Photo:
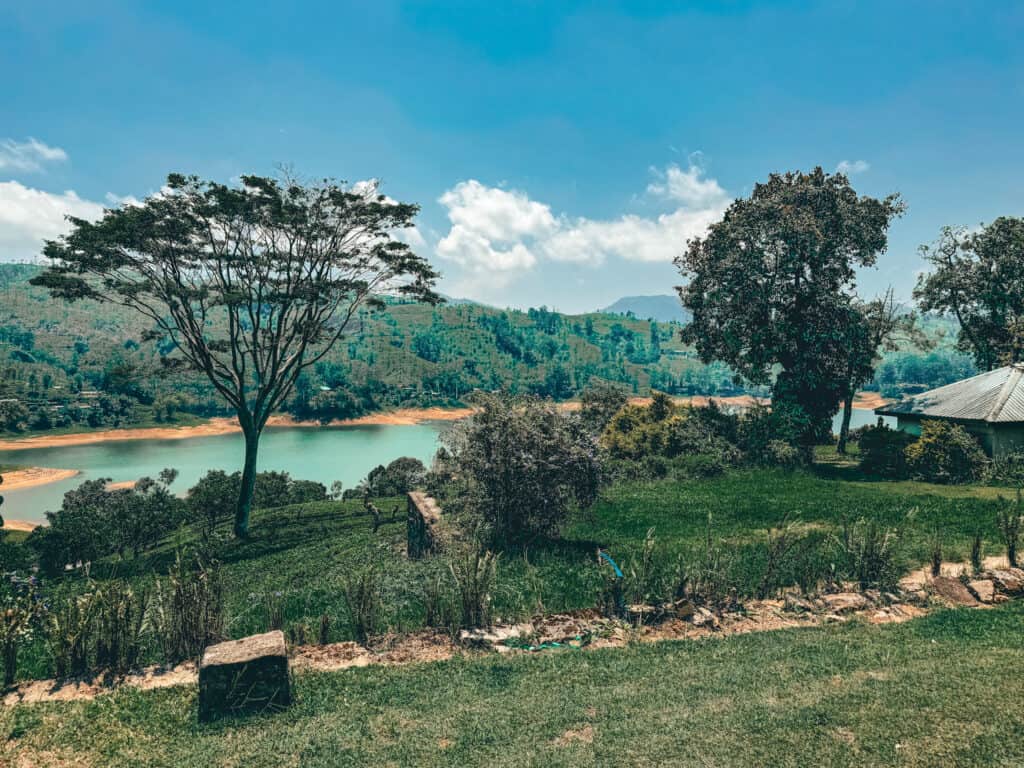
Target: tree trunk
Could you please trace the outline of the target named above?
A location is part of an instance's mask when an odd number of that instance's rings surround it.
[[[234,533],[237,538],[247,538],[256,478],[256,466],[260,431],[253,426],[243,426],[243,431],[245,438],[245,453],[244,464],[235,514]]]
[[[843,414],[837,448],[837,452],[842,455],[846,455],[847,444],[849,435],[854,395],[852,391],[846,394],[843,404]]]

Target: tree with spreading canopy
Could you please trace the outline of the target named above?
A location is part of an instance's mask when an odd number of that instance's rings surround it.
[[[161,360],[170,367],[189,366],[203,373],[236,413],[245,438],[244,464],[235,510],[234,531],[239,538],[247,535],[255,481],[259,438],[271,414],[285,402],[302,372],[319,362],[344,334],[361,306],[381,306],[380,295],[388,293],[433,303],[441,300],[432,289],[438,273],[393,234],[412,225],[419,207],[394,201],[379,193],[376,182],[348,185],[330,180],[309,184],[290,179],[242,176],[240,186],[231,186],[172,173],[164,190],[143,202],[105,211],[97,223],[71,216],[72,232],[46,244],[44,252],[52,264],[32,282],[67,300],[92,299],[132,308],[154,324],[147,337],[162,339],[173,351]]]
[[[750,197],[734,200],[721,220],[710,227],[706,237],[693,239],[675,263],[688,284],[677,289],[683,302],[694,318],[682,331],[683,340],[695,345],[704,363],[719,359],[752,383],[773,385],[773,406],[802,414],[806,424],[799,439],[806,446],[824,437],[848,387],[851,344],[870,348],[870,337],[861,314],[854,308],[856,268],[872,266],[887,246],[888,226],[905,209],[897,194],[879,199],[858,195],[845,175],[816,170],[771,175],[767,182],[756,184]]]
[[[909,311],[897,301],[891,286],[882,296],[867,302],[855,300],[851,308],[860,316],[851,316],[847,331],[849,339],[845,387],[842,405],[842,418],[837,447],[838,453],[845,454],[850,430],[853,402],[857,389],[871,380],[883,352],[893,352],[907,345],[913,345],[920,349],[926,350],[934,347],[934,341],[927,336],[920,327],[916,313]]]
[[[920,249],[923,258],[932,265],[932,271],[920,277],[913,295],[922,311],[932,311],[955,316],[960,325],[957,346],[960,351],[971,353],[980,369],[987,370],[1024,359],[1024,218],[1001,217],[976,232],[962,227],[945,227],[934,244]]]

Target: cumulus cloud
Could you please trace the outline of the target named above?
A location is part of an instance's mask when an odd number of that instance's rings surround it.
[[[40,256],[44,240],[54,238],[68,231],[69,225],[65,218],[66,214],[86,219],[96,219],[102,215],[103,208],[101,204],[81,198],[72,190],[57,194],[27,187],[16,181],[0,182],[0,260],[6,261],[31,259]]]
[[[847,175],[852,175],[862,173],[870,170],[870,165],[866,160],[852,160],[854,161],[844,160],[840,161],[836,168],[837,172]]]
[[[686,169],[673,165],[654,171],[656,179],[645,190],[651,201],[672,207],[668,212],[650,216],[628,214],[605,220],[554,214],[549,205],[531,199],[526,192],[487,186],[475,180],[461,182],[441,196],[439,201],[447,210],[451,228],[437,244],[438,255],[463,267],[469,274],[462,287],[500,286],[544,260],[595,265],[610,259],[644,262],[668,262],[679,253],[688,239],[705,233],[709,225],[721,217],[729,203],[729,196],[715,179],[705,177],[703,169],[692,162]]]
[[[41,171],[44,165],[53,163],[66,161],[69,157],[64,150],[58,147],[52,147],[34,138],[30,138],[24,142],[18,142],[11,139],[0,140],[0,170],[10,171],[33,172]]]

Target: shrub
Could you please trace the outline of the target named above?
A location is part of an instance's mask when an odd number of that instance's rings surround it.
[[[365,643],[378,630],[380,618],[382,599],[381,579],[378,571],[371,567],[352,574],[343,581],[342,592],[346,606],[351,632],[358,642]]]
[[[19,649],[32,640],[42,626],[45,615],[45,609],[33,579],[20,579],[11,576],[0,588],[0,653],[3,665],[3,683],[5,687],[12,685],[16,679]]]
[[[386,466],[380,465],[370,471],[365,479],[354,488],[346,490],[343,495],[344,498],[383,497],[403,495],[423,485],[427,474],[426,466],[418,459],[411,457],[401,457],[391,462]]]
[[[94,642],[95,619],[99,604],[98,597],[94,591],[83,594],[70,596],[63,600],[50,615],[48,638],[48,643],[56,677],[79,676],[86,674],[90,668],[90,657]]]
[[[580,417],[585,427],[591,434],[600,435],[612,419],[628,401],[627,394],[620,386],[604,383],[589,386],[580,394]]]
[[[493,590],[497,575],[498,555],[490,551],[477,548],[462,557],[451,561],[450,566],[461,608],[461,625],[466,628],[489,627],[492,621],[491,607]]]
[[[914,441],[914,437],[905,432],[893,429],[883,423],[878,425],[864,428],[859,437],[858,441],[861,458],[860,467],[867,474],[890,479],[901,479],[909,476],[905,450]]]
[[[223,583],[219,563],[202,559],[197,555],[190,562],[179,552],[165,579],[157,579],[147,621],[160,646],[165,662],[171,663],[199,657],[206,646],[224,639]]]
[[[1008,564],[1012,567],[1018,567],[1017,552],[1021,530],[1024,525],[1024,516],[1021,511],[1022,505],[1020,489],[1018,490],[1015,503],[1006,503],[998,510],[996,522],[999,533],[1007,553]]]
[[[148,600],[145,593],[137,593],[127,584],[117,581],[111,581],[99,588],[96,593],[96,638],[95,667],[110,669],[117,672],[124,672],[136,667],[142,653],[144,620]]]
[[[455,503],[485,524],[492,536],[502,545],[555,533],[573,504],[586,509],[596,500],[600,482],[600,465],[596,445],[577,417],[562,413],[551,403],[534,398],[514,399],[482,394],[476,401],[482,406],[471,418],[454,426],[443,438],[446,456],[443,460],[458,486],[458,493],[453,494]]]
[[[846,575],[857,582],[861,590],[873,587],[885,588],[894,586],[898,578],[898,569],[895,561],[900,537],[900,529],[883,528],[876,520],[862,518],[851,524],[844,519],[840,543],[845,562]]]
[[[921,437],[906,447],[905,452],[907,466],[912,475],[923,480],[939,483],[964,483],[976,480],[981,474],[987,460],[978,442],[961,426],[940,420],[926,420],[921,423]]]

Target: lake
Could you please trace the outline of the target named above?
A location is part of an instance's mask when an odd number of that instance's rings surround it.
[[[170,440],[132,440],[14,451],[0,451],[0,464],[77,469],[82,473],[70,479],[19,490],[0,491],[5,499],[1,514],[9,520],[45,521],[45,512],[59,509],[64,493],[85,480],[104,477],[116,482],[133,481],[144,476],[154,477],[163,467],[174,467],[180,474],[171,489],[182,494],[210,469],[221,469],[231,472],[241,469],[244,444],[240,433]],[[332,482],[339,479],[347,489],[357,484],[371,469],[401,456],[412,456],[429,464],[437,448],[439,434],[447,425],[438,421],[407,426],[387,425],[310,428],[268,428],[260,441],[259,469],[288,471],[293,478],[319,481],[329,488]]]
[[[5,498],[2,513],[8,520],[45,521],[45,512],[59,509],[64,493],[87,479],[106,477],[115,482],[134,481],[144,476],[154,477],[166,466],[180,471],[172,490],[182,494],[210,469],[239,470],[242,464],[243,442],[240,433],[213,436],[166,440],[133,440],[0,452],[0,464],[76,469],[82,472],[76,477],[35,487],[3,492]],[[339,479],[347,489],[357,484],[371,469],[401,456],[413,456],[428,465],[438,446],[438,436],[447,425],[440,422],[427,422],[415,425],[370,425],[312,428],[267,428],[261,441],[259,464],[260,470],[281,470],[289,472],[293,478],[319,481],[329,488],[332,482]],[[875,423],[877,419],[871,410],[854,409],[851,421],[852,428]],[[834,431],[838,432],[841,414],[834,419]],[[894,425],[895,420],[887,417],[886,422]]]

